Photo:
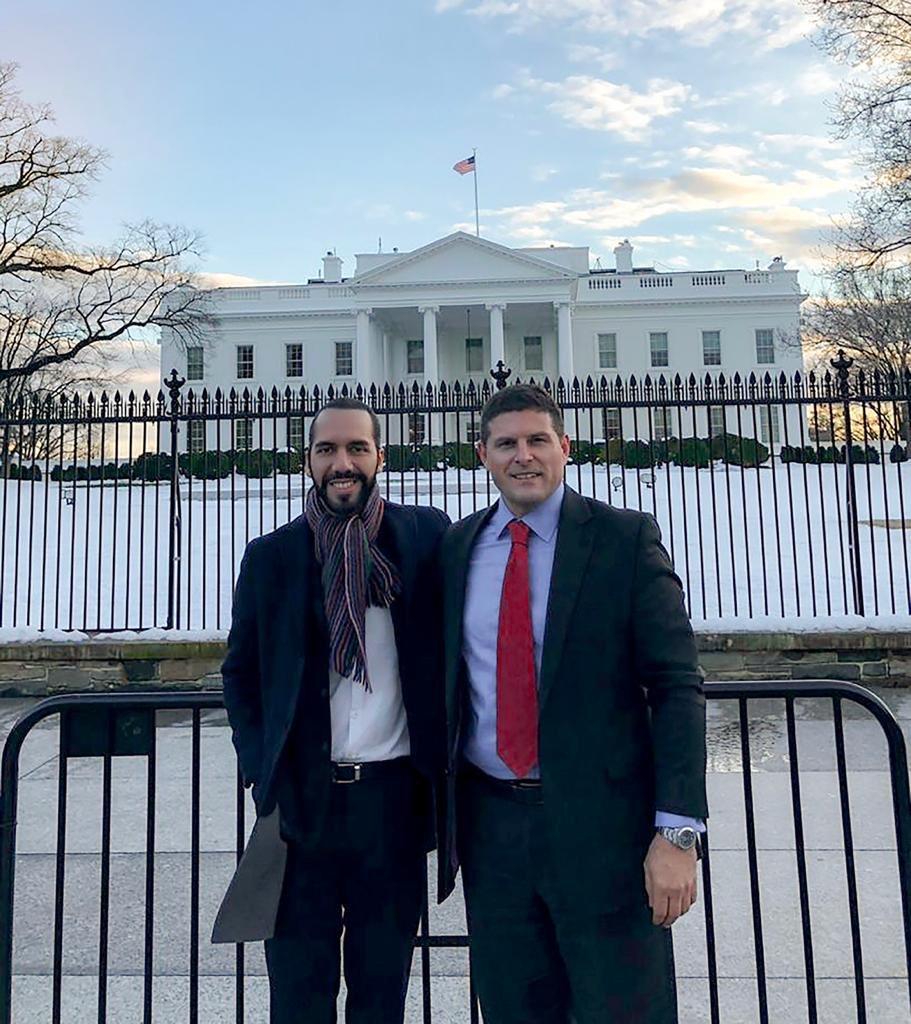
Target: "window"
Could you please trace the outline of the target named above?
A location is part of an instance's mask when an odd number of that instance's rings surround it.
[[[423,374],[425,365],[424,362],[424,344],[423,339],[411,339],[406,342],[407,348],[407,374]]]
[[[615,333],[598,333],[598,365],[599,369],[613,369],[617,368],[617,339]]]
[[[473,444],[477,443],[481,438],[480,428],[477,423],[473,424],[469,422],[466,425],[465,433],[467,442]]]
[[[756,353],[756,361],[760,364],[773,364],[775,361],[773,331],[770,329],[758,329],[755,331]]]
[[[761,407],[759,411],[760,439],[764,444],[776,444],[780,443],[780,430],[779,407]]]
[[[299,343],[286,344],[286,376],[289,378],[299,378],[303,376],[303,346]]]
[[[649,336],[650,340],[651,367],[665,367],[669,366],[668,350],[668,336],[667,332],[651,332]]]
[[[725,411],[724,406],[709,407],[709,433],[711,437],[721,436],[726,432]]]
[[[353,343],[349,341],[341,341],[335,343],[335,376],[353,376]]]
[[[672,427],[671,410],[663,407],[654,409],[653,418],[653,438],[660,441],[665,440],[672,435]]]
[[[618,439],[622,437],[621,414],[620,409],[616,408],[608,408],[604,410],[604,434],[606,440]]]
[[[409,433],[409,443],[413,445],[420,445],[424,443],[425,437],[425,422],[423,414],[411,413],[409,417],[408,429]]]
[[[702,331],[702,337],[704,365],[709,366],[721,365],[721,342],[720,331],[713,330],[711,331]]]
[[[483,338],[465,338],[466,356],[466,371],[470,373],[475,372],[483,372]]]
[[[238,345],[236,351],[236,371],[237,379],[252,379],[254,376],[254,350],[252,345]]]
[[[303,422],[303,417],[297,416],[293,416],[288,418],[287,443],[288,447],[292,448],[299,452],[303,450],[304,445]]]
[[[186,377],[188,381],[198,381],[204,379],[204,364],[203,347],[199,346],[187,347],[187,368]]]
[[[524,354],[524,367],[526,371],[534,372],[535,371],[543,372],[544,367],[543,360],[543,346],[541,336],[527,336],[523,338]]]
[[[235,428],[234,445],[236,450],[251,450],[253,441],[253,421],[248,418],[235,420]]]
[[[204,420],[190,420],[188,424],[187,449],[189,453],[205,452],[206,440],[206,424]]]

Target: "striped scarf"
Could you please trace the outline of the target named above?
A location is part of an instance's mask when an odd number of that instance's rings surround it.
[[[366,610],[368,606],[389,607],[401,588],[396,568],[378,549],[376,542],[384,512],[384,502],[376,486],[372,487],[360,514],[338,515],[325,503],[317,487],[312,486],[307,497],[305,515],[314,535],[317,561],[320,565],[330,644],[330,667],[343,677],[351,678],[371,691],[366,659]]]

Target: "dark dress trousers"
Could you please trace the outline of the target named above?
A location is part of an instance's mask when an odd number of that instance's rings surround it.
[[[423,891],[426,851],[434,847],[434,789],[446,762],[438,547],[449,518],[434,508],[397,506],[387,501],[377,543],[398,569],[403,589],[390,608],[411,749],[410,759],[389,766],[382,776],[348,784],[332,782],[328,646],[320,573],[311,530],[304,516],[248,544],[237,581],[227,655],[222,668],[225,703],[243,779],[252,788],[258,823],[217,916],[213,942],[266,940],[273,1023],[334,1021],[339,978],[338,951],[343,928],[348,1022],[393,1022],[400,1019]]]
[[[446,673],[447,763],[439,852],[439,897],[446,898],[461,860],[472,941],[472,965],[487,1024],[565,1024],[570,1007],[577,1024],[649,1024],[676,1020],[669,932],[651,925],[642,864],[653,836],[655,810],[706,819],[704,697],[696,647],[680,588],[652,517],[582,497],[567,487],[561,508],[538,684],[540,789],[510,790],[460,763],[461,738],[469,708],[466,669],[462,653],[465,592],[471,549],[492,510],[473,515],[452,526],[443,542]]]

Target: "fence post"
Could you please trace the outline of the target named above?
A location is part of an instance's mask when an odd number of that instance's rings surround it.
[[[186,382],[177,372],[176,368],[172,368],[171,374],[163,381],[169,392],[170,400],[169,414],[170,432],[171,477],[169,503],[169,558],[168,581],[168,605],[166,629],[175,629],[179,621],[181,537],[181,526],[178,457],[178,433],[180,409],[180,390]]]
[[[840,348],[837,357],[829,362],[836,371],[843,405],[845,425],[846,491],[848,522],[849,559],[851,563],[855,614],[864,615],[864,598],[859,533],[859,521],[855,477],[851,417],[849,371],[854,361]],[[833,461],[833,468],[837,468],[837,462]]]

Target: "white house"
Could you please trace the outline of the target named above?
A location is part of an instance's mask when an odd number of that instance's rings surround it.
[[[236,391],[308,386],[483,381],[500,360],[522,379],[646,376],[789,373],[804,369],[797,339],[801,294],[797,273],[777,257],[767,270],[721,270],[660,273],[649,267],[634,267],[632,246],[626,240],[615,248],[616,268],[592,269],[588,247],[511,248],[458,231],[411,252],[358,254],[354,276],[343,278],[341,257],[325,255],[323,277],[300,285],[223,288],[210,293],[217,326],[203,345],[185,350],[166,334],[162,337],[161,368],[165,375],[174,366],[195,391]],[[764,439],[778,441],[777,409],[761,421]],[[602,424],[607,436],[628,428],[618,412]],[[189,443],[195,449],[212,443],[199,423]],[[296,422],[275,442],[300,444]],[[240,423],[238,446],[252,442],[248,425]],[[715,431],[724,427],[724,410],[716,409]],[[656,423],[657,433],[671,432],[672,423]],[[424,424],[411,424],[411,432],[423,436]],[[472,428],[466,422],[459,427],[464,439]]]

